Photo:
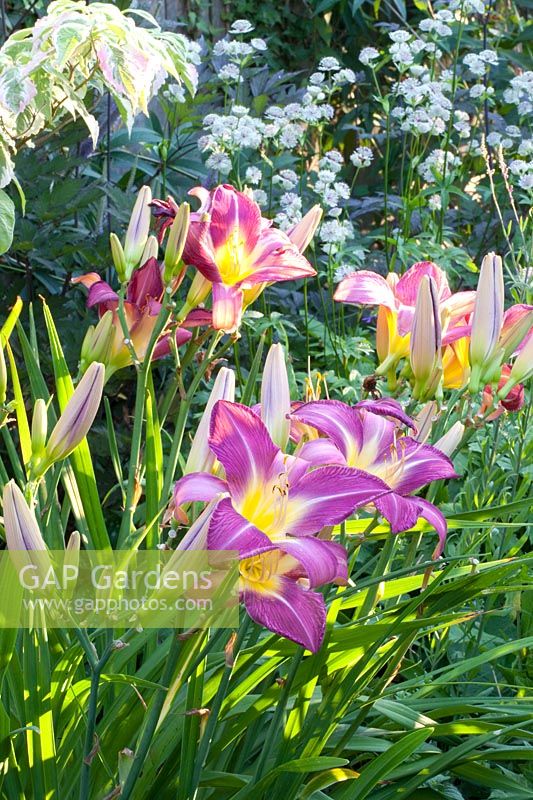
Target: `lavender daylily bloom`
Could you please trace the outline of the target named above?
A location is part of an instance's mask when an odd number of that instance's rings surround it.
[[[412,437],[399,435],[397,424],[382,414],[373,413],[368,407],[351,407],[339,401],[322,400],[308,403],[298,408],[292,415],[297,421],[313,427],[327,438],[315,439],[304,444],[299,451],[300,458],[308,458],[315,463],[346,465],[359,468],[380,478],[391,488],[391,492],[373,501],[377,509],[390,522],[393,533],[407,530],[414,525],[419,517],[427,519],[436,529],[440,542],[437,553],[442,552],[447,530],[446,522],[440,511],[422,498],[409,496],[433,480],[456,477],[453,465],[449,458],[436,448],[419,442]]]
[[[221,400],[214,407],[211,417],[210,446],[224,470],[225,479],[203,473],[192,473],[177,481],[174,493],[174,506],[193,501],[210,501],[218,496],[219,501],[211,517],[207,539],[207,548],[237,550],[240,558],[241,592],[246,608],[254,620],[314,651],[321,645],[325,623],[325,606],[322,596],[310,590],[327,582],[347,580],[346,553],[339,544],[314,538],[324,527],[340,523],[352,514],[355,509],[389,493],[388,487],[378,478],[347,466],[324,466],[316,468],[306,460],[285,455],[274,443],[261,419],[250,408]]]

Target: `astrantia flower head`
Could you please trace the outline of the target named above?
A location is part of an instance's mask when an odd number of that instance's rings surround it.
[[[362,64],[366,66],[370,65],[374,62],[380,58],[380,52],[375,48],[371,47],[367,47],[362,49],[359,55],[359,60]]]
[[[233,22],[229,29],[229,34],[241,34],[248,33],[254,30],[254,26],[248,20],[242,19],[238,19]]]
[[[350,160],[353,165],[357,168],[369,167],[374,158],[372,150],[368,147],[364,146],[361,146],[356,148],[350,156]]]
[[[336,58],[332,57],[325,57],[320,60],[318,67],[318,70],[322,72],[333,71],[338,71],[341,67],[340,63]]]

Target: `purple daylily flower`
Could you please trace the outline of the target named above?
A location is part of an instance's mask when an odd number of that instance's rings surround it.
[[[365,402],[353,407],[336,400],[319,400],[302,405],[292,415],[298,423],[310,426],[326,437],[311,440],[302,445],[298,455],[315,463],[345,465],[363,470],[380,478],[393,491],[374,500],[375,507],[390,523],[393,532],[405,531],[412,527],[420,517],[425,518],[437,531],[439,538],[436,557],[442,552],[447,532],[446,522],[441,512],[428,501],[410,495],[434,480],[457,477],[452,463],[446,455],[436,448],[419,442],[410,436],[399,434],[397,423],[386,417],[392,416],[405,422],[398,414],[394,401]]]
[[[338,524],[350,516],[355,509],[374,501],[391,491],[379,478],[348,466],[321,466],[317,468],[307,460],[286,455],[275,445],[262,421],[251,409],[239,404],[219,400],[212,411],[209,445],[224,470],[225,479],[206,473],[187,474],[176,483],[173,502],[176,509],[186,502],[219,500],[210,520],[206,541],[208,549],[237,549],[240,560],[241,595],[248,612],[255,621],[313,651],[318,649],[323,637],[326,611],[322,595],[311,590],[323,584],[347,579],[346,553],[342,545],[313,537],[325,527]]]

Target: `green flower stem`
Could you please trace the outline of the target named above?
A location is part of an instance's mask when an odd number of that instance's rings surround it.
[[[215,349],[223,334],[218,330],[214,335],[205,356],[192,380],[186,395],[181,401],[170,453],[165,474],[161,497],[165,503],[168,498],[175,475],[188,414],[192,400],[200,383],[209,367],[216,358],[232,344],[231,337],[216,354]]]
[[[149,342],[142,364],[137,367],[137,382],[134,412],[134,419],[126,495],[126,503],[118,538],[118,548],[120,549],[131,532],[134,512],[134,500],[139,457],[140,453],[145,403],[149,371],[152,357],[155,346],[170,317],[172,309],[162,306]],[[119,303],[119,317],[123,316],[123,304],[121,309]],[[125,319],[121,319],[121,324],[125,323]]]
[[[154,696],[137,744],[133,761],[120,795],[121,800],[128,800],[131,796],[146,759],[155,732],[157,727],[165,699],[167,688],[157,690]],[[171,636],[173,637],[161,681],[164,687],[169,687],[181,652],[183,642],[178,637],[174,631]]]
[[[87,718],[87,726],[83,754],[83,758],[81,770],[79,800],[88,800],[90,788],[90,772],[92,760],[91,755],[95,745],[95,735],[99,687],[101,674],[113,650],[112,630],[108,630],[108,642],[100,658],[98,658],[97,651],[84,630],[77,629],[76,633],[79,641],[85,652],[91,669],[91,680]]]
[[[305,650],[303,647],[299,647],[293,658],[274,713],[263,744],[257,764],[254,779],[255,782],[259,781],[263,776],[268,759],[273,753],[275,742],[291,692],[293,683],[301,663]]]
[[[379,578],[384,576],[391,561],[397,539],[395,534],[390,533],[385,541],[374,571],[374,577]],[[379,581],[372,588],[368,590],[366,597],[357,615],[357,619],[362,619],[368,616],[374,609],[379,597],[380,585]]]
[[[203,769],[212,743],[222,705],[226,696],[233,668],[239,652],[250,626],[250,618],[246,616],[240,626],[233,650],[232,663],[227,662],[223,670],[218,688],[210,707],[210,712],[202,738],[199,744],[194,767],[190,796],[195,798]]]

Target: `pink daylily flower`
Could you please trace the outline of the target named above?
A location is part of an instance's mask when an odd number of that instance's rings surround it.
[[[209,444],[224,471],[224,478],[204,473],[187,474],[176,483],[173,502],[175,509],[187,502],[218,500],[209,525],[206,543],[209,549],[233,549],[239,552],[242,597],[248,612],[255,621],[313,651],[318,649],[323,637],[326,611],[323,596],[311,590],[325,583],[347,580],[346,551],[339,544],[313,537],[325,527],[338,524],[350,516],[354,510],[388,493],[390,489],[378,478],[347,466],[322,466],[315,469],[310,461],[283,454],[274,443],[261,419],[250,408],[220,399],[212,411]]]
[[[374,500],[375,507],[390,523],[393,532],[405,531],[412,527],[420,517],[425,518],[437,531],[440,541],[435,555],[442,553],[447,531],[446,521],[440,511],[426,500],[411,495],[433,480],[457,477],[452,463],[449,458],[436,448],[419,442],[410,436],[401,434],[398,428],[398,414],[379,402],[351,407],[342,402],[334,400],[320,400],[304,404],[293,413],[297,421],[313,427],[326,437],[312,440],[303,444],[298,454],[300,458],[310,459],[314,463],[345,465],[363,470],[380,478],[393,491]]]
[[[409,337],[412,327],[418,291],[422,278],[426,275],[434,280],[442,328],[442,344],[446,345],[465,335],[462,327],[473,308],[475,299],[475,292],[469,291],[452,294],[445,272],[432,262],[424,261],[414,264],[400,279],[395,273],[391,273],[385,278],[371,271],[361,270],[343,279],[337,287],[334,297],[335,301],[363,305],[379,306],[377,326],[377,347],[378,355],[384,371],[395,366],[400,359],[407,356],[409,352]]]
[[[288,234],[272,227],[272,222],[261,216],[260,206],[248,195],[228,185],[220,185],[210,192],[202,187],[197,187],[188,192],[200,200],[200,209],[191,214],[191,222],[183,256],[184,263],[196,268],[212,285],[213,328],[230,332],[238,329],[246,299],[244,292],[248,291],[251,297],[267,284],[313,276],[317,273],[301,252],[308,244],[321,217],[314,209]],[[154,201],[153,205],[161,234],[174,214],[176,204],[170,197],[168,201]]]
[[[126,298],[124,304],[124,312],[133,348],[141,360],[144,356],[161,308],[161,303],[164,291],[160,267],[155,258],[150,258],[144,265],[134,271],[128,284]],[[96,273],[89,273],[73,279],[73,283],[81,283],[88,289],[87,304],[88,309],[96,305],[101,318],[107,312],[112,312],[112,338],[106,360],[106,364],[108,377],[115,371],[132,363],[130,351],[124,342],[124,334],[118,317],[119,295]],[[160,337],[154,350],[153,358],[158,359],[170,353],[170,341],[171,332],[167,330]],[[192,334],[183,328],[178,328],[174,334],[178,346],[189,340]]]

